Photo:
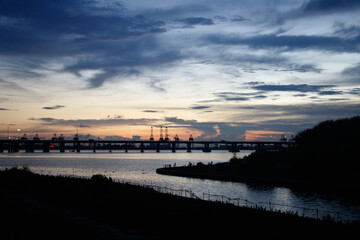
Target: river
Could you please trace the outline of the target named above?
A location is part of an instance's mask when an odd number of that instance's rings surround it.
[[[182,166],[191,163],[195,164],[199,162],[206,164],[211,162],[215,163],[227,161],[232,157],[232,153],[225,151],[213,151],[207,154],[197,150],[190,153],[179,151],[175,153],[168,151],[163,151],[159,153],[148,151],[144,153],[137,151],[130,151],[126,153],[122,151],[114,151],[110,153],[106,151],[97,151],[96,153],[84,151],[77,153],[72,152],[60,153],[55,151],[48,153],[40,152],[30,153],[21,152],[17,153],[0,153],[0,169],[15,167],[28,167],[31,171],[42,174],[90,177],[95,174],[103,174],[115,180],[141,184],[149,184],[176,189],[192,190],[198,197],[215,200],[217,194],[232,198],[239,198],[252,203],[282,210],[297,211],[300,215],[313,216],[319,213],[323,215],[328,214],[332,216],[337,213],[336,217],[346,221],[360,221],[360,204],[358,200],[346,198],[323,192],[306,192],[284,187],[275,187],[251,185],[243,183],[227,182],[161,175],[156,174],[155,170],[167,164]],[[236,155],[242,157],[251,153],[251,151],[242,151]]]

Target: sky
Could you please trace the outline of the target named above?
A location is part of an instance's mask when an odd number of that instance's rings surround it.
[[[40,137],[49,138],[55,133],[71,139],[77,131],[81,138],[122,139],[136,138],[149,139],[150,127],[154,126],[154,138],[159,138],[160,127],[167,127],[171,139],[177,134],[182,139],[188,139],[191,133],[196,139],[239,140],[278,140],[281,135],[290,136],[315,125],[321,121],[355,116],[360,114],[360,1],[356,0],[188,0],[27,0],[0,0],[0,138],[26,134],[30,138],[37,133]]]

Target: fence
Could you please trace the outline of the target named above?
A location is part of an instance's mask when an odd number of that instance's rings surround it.
[[[280,204],[269,202],[253,202],[246,199],[240,198],[230,198],[226,196],[207,193],[203,193],[203,200],[218,202],[235,205],[241,207],[245,207],[265,210],[268,211],[278,212],[296,215],[310,218],[332,220],[338,222],[343,222],[345,221],[340,213],[341,212],[337,212],[312,208],[307,208],[303,207]]]
[[[175,189],[167,187],[160,186],[153,184],[145,184],[132,182],[121,180],[116,180],[116,182],[138,186],[151,189],[161,193],[174,195],[177,196],[202,200],[214,202],[219,202],[225,204],[231,204],[237,206],[263,210],[266,211],[278,212],[282,213],[295,215],[303,217],[318,219],[329,220],[337,222],[349,222],[353,221],[351,216],[338,212],[318,209],[314,208],[310,208],[288,205],[269,202],[253,202],[243,198],[231,198],[224,195],[219,195],[207,193],[202,193],[202,198],[196,195],[192,190],[180,189]],[[83,178],[89,178],[87,177],[80,177]]]

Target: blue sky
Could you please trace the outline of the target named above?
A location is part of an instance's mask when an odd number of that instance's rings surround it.
[[[150,126],[167,126],[171,135],[179,134],[183,139],[192,134],[197,137],[210,139],[278,138],[280,134],[292,135],[323,120],[355,116],[360,113],[360,2],[356,0],[256,0],[191,1],[185,0],[156,1],[34,0],[30,1],[10,0],[0,0],[0,134],[5,137],[8,127],[15,135],[17,128],[31,136],[37,133],[45,137],[55,133],[71,136],[77,130],[84,136],[108,138],[130,138],[135,135],[148,138]]]

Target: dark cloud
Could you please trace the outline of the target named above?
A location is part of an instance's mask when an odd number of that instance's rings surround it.
[[[87,43],[100,42],[106,40],[113,40],[126,39],[132,36],[137,36],[151,33],[164,32],[163,28],[164,23],[156,21],[151,21],[141,16],[131,17],[122,16],[124,8],[121,4],[117,4],[110,6],[98,6],[91,1],[75,0],[55,0],[50,2],[45,0],[38,0],[34,2],[15,0],[11,1],[3,1],[1,5],[2,12],[2,16],[9,19],[22,19],[21,24],[14,25],[10,24],[0,25],[2,32],[0,39],[0,52],[24,54],[45,55],[77,53],[81,52]]]
[[[174,123],[178,124],[187,125],[196,124],[197,122],[197,120],[186,120],[175,117],[165,117],[165,121]]]
[[[257,99],[264,99],[268,97],[264,95],[263,95],[257,95],[252,98]]]
[[[237,101],[235,102],[242,101],[248,101],[252,99],[262,99],[267,98],[267,96],[260,94],[259,93],[259,92],[244,93],[234,92],[216,92],[218,93],[214,93],[214,95],[225,101]]]
[[[166,92],[166,89],[160,86],[159,87],[159,83],[162,81],[158,79],[153,79],[149,81],[148,85],[154,90],[158,92]]]
[[[180,22],[188,26],[199,25],[213,25],[214,23],[212,19],[205,18],[201,17],[193,17],[189,18],[186,18],[178,20],[178,22]]]
[[[322,69],[317,68],[316,66],[312,64],[300,65],[293,64],[289,64],[288,69],[281,69],[276,71],[289,72],[300,72],[304,73],[308,72],[321,73]]]
[[[225,123],[207,122],[199,122],[195,120],[187,120],[175,117],[168,117],[164,120],[170,123],[175,124],[179,127],[188,128],[200,131],[202,132],[201,136],[198,137],[198,139],[203,139],[210,136],[214,136],[218,134],[217,129],[219,129],[219,124],[223,124]]]
[[[360,4],[358,0],[307,0],[299,7],[277,15],[277,24],[281,24],[285,21],[300,18],[305,18],[311,16],[327,15],[337,13],[342,13],[344,14],[348,12],[357,11],[360,9]]]
[[[232,16],[231,21],[238,22],[248,21],[250,20],[239,15],[238,15],[233,17]]]
[[[26,89],[22,87],[18,84],[14,82],[4,80],[0,78],[0,87],[4,89],[10,90],[21,91],[26,91]],[[17,74],[19,74],[18,72]]]
[[[296,94],[292,96],[296,97],[304,97],[308,95],[306,94]]]
[[[160,111],[154,110],[144,110],[141,112],[150,113],[157,113]]]
[[[351,25],[349,26],[342,22],[336,21],[333,26],[334,30],[334,34],[339,36],[341,37],[354,39],[358,41],[359,40],[360,32],[360,27],[356,25]]]
[[[197,110],[206,109],[210,108],[210,106],[193,106],[195,107],[191,107],[191,109]]]
[[[316,13],[333,12],[352,11],[360,9],[360,2],[357,0],[311,0],[306,2],[305,2],[301,8],[302,11],[306,13]]]
[[[319,95],[340,95],[344,93],[343,91],[339,91],[330,90],[326,91],[321,91],[320,90]]]
[[[10,111],[10,109],[5,108],[1,108],[0,106],[0,111]]]
[[[68,64],[64,70],[76,74],[81,70],[91,69],[103,71],[89,79],[89,87],[95,88],[103,85],[105,81],[118,77],[122,78],[140,73],[139,68],[167,63],[178,59],[178,54],[172,50],[160,49],[157,45],[158,43],[150,35],[165,32],[165,23],[161,21],[151,20],[143,16],[129,16],[124,14],[125,9],[121,4],[113,3],[103,5],[94,1],[72,0],[60,0],[48,1],[44,0],[30,1],[13,0],[1,2],[1,18],[6,20],[1,21],[0,28],[0,54],[34,60],[45,58],[74,56],[78,59],[72,64]],[[39,69],[42,64],[38,63],[31,69]],[[17,69],[22,62],[18,60]],[[20,69],[27,69],[21,65]],[[15,68],[12,72],[16,73]]]
[[[156,19],[176,19],[183,18],[184,15],[197,15],[206,13],[212,11],[211,7],[194,3],[195,4],[179,4],[175,6],[167,8],[160,8],[152,9],[154,8],[148,9],[143,11],[142,15],[146,16],[147,18]]]
[[[299,92],[305,93],[308,92],[318,92],[325,88],[330,88],[335,86],[333,85],[315,85],[301,84],[295,85],[297,84],[281,85],[277,85],[273,84],[275,85],[261,85],[253,86],[252,88],[257,90],[269,92],[267,91],[280,91]]]
[[[63,108],[66,106],[62,105],[54,105],[56,106],[48,107],[44,107],[41,109],[49,110],[53,110]]]
[[[235,35],[228,35],[212,34],[205,37],[205,40],[209,42],[214,44],[227,45],[246,45],[253,48],[281,48],[282,51],[288,51],[306,49],[314,49],[331,51],[340,52],[359,52],[360,50],[358,46],[359,40],[357,39],[345,39],[338,37],[316,36],[299,35],[293,36],[279,35],[275,34],[263,35],[258,35],[251,37],[243,37]]]
[[[360,88],[354,88],[348,92],[350,94],[360,96]]]
[[[133,139],[121,136],[114,135],[112,136],[106,136],[102,139],[107,140],[131,140]]]
[[[357,65],[353,67],[350,67],[343,70],[342,73],[344,75],[356,76],[360,77],[360,64]]]
[[[81,140],[97,139],[100,139],[100,137],[90,134],[77,134],[77,137]],[[74,135],[73,135],[72,138],[76,136]]]
[[[251,99],[247,97],[246,97],[224,97],[224,100],[229,101],[247,101]]]

